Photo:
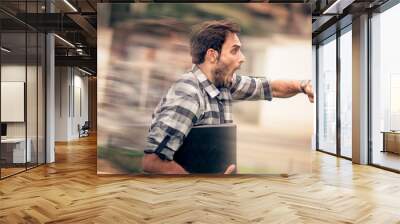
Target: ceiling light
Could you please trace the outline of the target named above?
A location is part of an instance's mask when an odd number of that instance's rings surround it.
[[[64,0],[64,1],[74,12],[78,12],[78,10],[69,2],[67,1],[69,0]]]
[[[68,45],[74,48],[75,48],[75,45],[74,45],[65,39],[60,36],[56,34],[53,35]]]
[[[1,51],[3,51],[7,53],[10,53],[12,51],[6,48],[2,47],[1,46]]]
[[[356,0],[337,0],[325,10],[324,11],[322,14],[342,14],[344,9],[346,8],[354,2]]]
[[[90,76],[93,75],[93,74],[89,72],[78,67],[78,71],[79,70],[84,73]]]

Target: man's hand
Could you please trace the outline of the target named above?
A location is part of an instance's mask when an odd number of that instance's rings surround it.
[[[174,161],[166,161],[162,160],[155,154],[145,154],[143,158],[143,168],[144,172],[148,173],[165,174],[187,174],[189,173],[185,170],[178,164]],[[235,172],[236,166],[232,164],[228,166],[229,167],[225,170],[224,174],[231,174]]]
[[[166,174],[188,174],[188,172],[178,164],[174,161],[162,160],[155,154],[151,154],[145,154],[143,158],[142,165],[143,163],[143,171],[147,173]]]
[[[301,88],[302,92],[304,92],[308,97],[310,102],[313,103],[314,101],[314,94],[312,86],[312,82],[309,80],[303,80],[301,83]]]
[[[232,174],[235,170],[236,166],[233,164],[231,164],[231,166],[230,164],[224,173],[225,174]]]

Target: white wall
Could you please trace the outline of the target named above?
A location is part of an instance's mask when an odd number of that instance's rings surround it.
[[[69,69],[68,67],[56,67],[55,70],[55,141],[68,141],[68,130],[69,108],[69,96],[68,96],[70,80]]]
[[[87,76],[83,77],[79,71],[78,75],[76,74],[77,70],[75,70],[74,81],[73,85],[74,87],[74,96],[70,96],[74,99],[74,102],[71,102],[71,105],[75,105],[74,106],[71,111],[72,111],[71,128],[72,126],[71,132],[71,136],[72,134],[73,138],[79,138],[78,127],[77,129],[78,124],[83,125],[85,121],[88,121],[88,80]]]
[[[7,82],[1,81],[1,109],[2,107],[1,114],[1,122],[24,122],[24,118],[25,86],[25,82]]]
[[[3,79],[0,81],[21,81],[25,82],[25,65],[2,65],[1,70],[1,75],[2,75],[1,79]],[[28,69],[32,68],[28,66]]]
[[[56,141],[67,141],[79,138],[78,128],[78,124],[83,125],[88,119],[88,78],[81,72],[75,68],[67,67],[56,67],[56,76],[55,107],[55,120],[56,125],[55,138]]]
[[[25,68],[26,70],[25,65],[2,65],[1,68],[1,81],[3,82],[12,81],[25,82],[25,77],[26,73]],[[25,135],[25,126],[24,122],[9,122],[7,126],[7,133],[8,137],[24,137]],[[6,110],[6,108],[1,108],[1,110]],[[27,70],[31,69],[29,66]]]

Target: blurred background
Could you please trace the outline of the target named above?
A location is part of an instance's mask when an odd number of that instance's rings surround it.
[[[141,160],[152,113],[159,101],[174,81],[191,68],[191,59],[189,51],[189,35],[192,26],[206,20],[229,19],[239,23],[242,30],[240,37],[246,61],[237,73],[257,77],[266,77],[270,79],[312,79],[311,11],[308,4],[297,3],[289,4],[263,3],[224,4],[186,3],[173,4],[169,3],[145,3],[117,4],[103,3],[98,5],[98,148],[98,174],[141,173]],[[311,172],[312,142],[314,119],[314,107],[303,93],[294,97],[286,99],[274,99],[270,101],[237,102],[233,104],[233,119],[238,128],[237,137],[237,149],[238,173],[261,174],[287,174]]]

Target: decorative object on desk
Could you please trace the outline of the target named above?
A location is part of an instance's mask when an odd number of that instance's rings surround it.
[[[393,153],[400,154],[400,132],[397,132],[393,130],[389,130],[391,131],[384,131],[380,132],[383,133],[383,148],[382,152],[389,152]]]
[[[221,125],[205,125],[193,127],[184,141],[183,145],[174,153],[174,160],[190,173],[224,173],[230,164],[237,165],[236,150],[236,125],[232,124],[225,124]]]

